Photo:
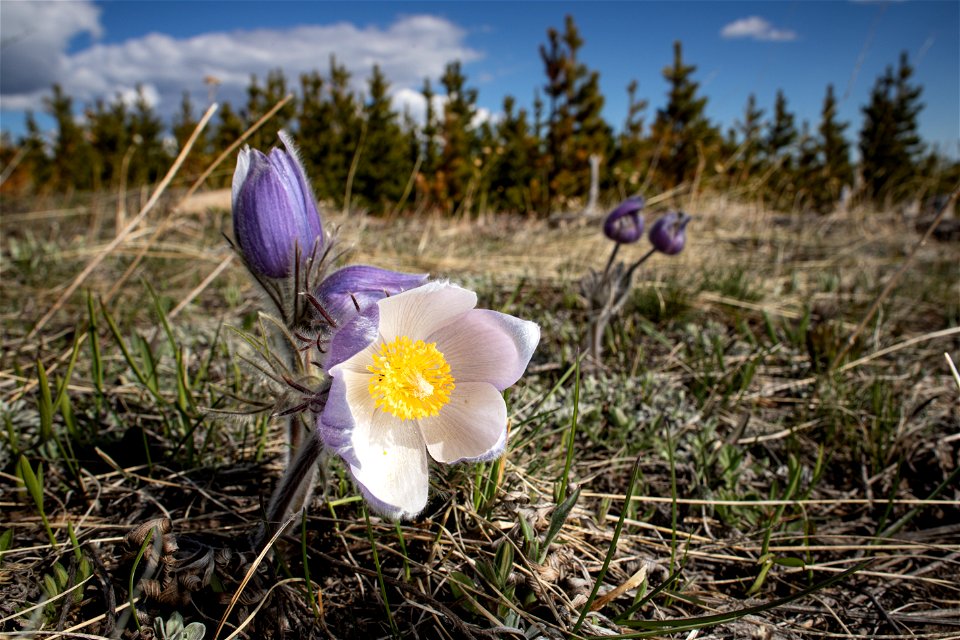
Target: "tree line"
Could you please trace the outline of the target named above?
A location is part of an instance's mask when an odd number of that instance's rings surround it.
[[[203,131],[181,172],[194,177],[291,91],[296,96],[250,137],[249,145],[265,150],[275,145],[279,128],[293,131],[318,197],[333,207],[362,207],[374,212],[431,208],[449,213],[492,211],[544,214],[584,207],[594,171],[601,196],[613,202],[633,193],[708,188],[763,200],[771,208],[830,212],[842,201],[871,201],[882,206],[941,193],[960,180],[960,163],[950,161],[925,146],[918,133],[922,88],[916,84],[906,52],[875,81],[856,140],[837,116],[837,100],[832,85],[826,86],[819,123],[797,122],[782,91],[778,91],[769,118],[751,93],[736,124],[724,132],[706,116],[707,99],[695,78],[697,67],[684,60],[681,42],[674,43],[673,60],[662,72],[668,87],[666,105],[650,113],[635,81],[626,86],[628,104],[626,120],[618,131],[602,118],[604,99],[599,87],[600,74],[579,60],[584,41],[570,15],[562,30],[550,28],[539,52],[546,77],[535,89],[532,112],[520,107],[511,95],[504,99],[500,119],[478,122],[477,89],[471,86],[458,60],[447,64],[437,87],[426,78],[420,90],[427,108],[423,123],[392,108],[389,82],[379,66],[374,66],[362,92],[354,91],[349,70],[333,56],[326,71],[302,73],[295,88],[280,68],[250,82],[243,107],[222,103],[213,124]],[[32,112],[27,115],[25,136],[18,140],[3,139],[4,193],[31,196],[133,188],[158,181],[196,127],[199,114],[187,91],[169,130],[139,90],[135,99],[95,100],[77,119],[72,98],[55,85],[44,106],[56,123],[56,136],[47,141]],[[211,178],[212,186],[228,186],[231,174],[224,172]],[[860,161],[852,161],[852,145],[857,144]]]

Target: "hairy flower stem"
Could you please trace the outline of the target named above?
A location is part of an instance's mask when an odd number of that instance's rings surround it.
[[[317,436],[311,434],[304,442],[288,466],[286,471],[274,491],[267,508],[266,519],[254,541],[254,548],[259,549],[275,534],[276,530],[294,510],[299,510],[311,494],[313,480],[316,474],[316,467],[322,448]]]
[[[634,274],[637,268],[652,256],[658,250],[654,248],[649,250],[624,271],[620,263],[612,270],[615,256],[621,243],[617,243],[612,251],[599,285],[605,294],[602,304],[597,308],[593,310],[596,314],[591,324],[591,335],[589,345],[590,363],[598,368],[602,363],[603,336],[610,321],[620,310],[626,302],[632,289]]]
[[[603,273],[603,279],[606,279],[617,255],[620,247],[622,243],[616,242],[610,254]]]

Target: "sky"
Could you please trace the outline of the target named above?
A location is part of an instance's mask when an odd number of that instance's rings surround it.
[[[204,78],[219,80],[213,98],[241,108],[252,73],[262,79],[270,69],[282,68],[293,86],[300,72],[318,69],[325,74],[331,53],[352,72],[355,89],[364,92],[372,65],[380,64],[390,82],[394,105],[422,118],[424,103],[419,91],[426,76],[440,93],[439,79],[447,62],[460,59],[470,87],[478,89],[482,117],[497,118],[507,94],[531,112],[536,90],[546,83],[539,49],[550,26],[562,31],[565,15],[572,15],[585,42],[579,60],[599,72],[606,120],[619,129],[626,115],[628,83],[639,82],[638,96],[649,101],[645,121],[649,123],[666,100],[667,85],[661,71],[673,61],[673,41],[682,41],[684,61],[697,67],[694,77],[708,101],[706,115],[725,131],[741,118],[750,93],[770,117],[777,89],[782,89],[799,125],[806,119],[816,128],[827,84],[833,84],[839,100],[839,119],[850,124],[846,136],[854,141],[873,82],[906,51],[915,70],[914,81],[922,86],[921,137],[953,158],[960,157],[960,1],[804,1],[548,2],[544,1],[408,2],[370,2],[68,1],[52,2],[1,0],[0,5],[0,128],[15,137],[22,136],[26,109],[39,114],[54,82],[75,98],[78,113],[98,97],[131,99],[137,86],[165,119],[178,110],[183,90],[190,91],[199,110],[212,96]],[[52,127],[50,118],[39,117],[42,128]]]

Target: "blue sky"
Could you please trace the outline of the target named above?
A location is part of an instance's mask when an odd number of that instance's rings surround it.
[[[162,115],[174,113],[183,90],[190,90],[199,106],[208,101],[204,77],[211,74],[220,80],[217,96],[240,106],[251,72],[261,77],[271,68],[282,66],[292,80],[304,69],[326,69],[331,52],[352,70],[360,91],[374,61],[380,63],[393,83],[394,103],[422,113],[418,92],[425,75],[437,82],[446,61],[461,58],[470,85],[476,87],[484,114],[495,118],[508,93],[529,109],[545,75],[537,50],[550,26],[562,29],[565,14],[573,15],[585,41],[580,60],[601,73],[601,87],[607,98],[605,118],[619,128],[625,115],[627,83],[636,78],[640,97],[649,99],[647,122],[664,103],[667,86],[660,73],[672,60],[672,41],[683,41],[685,61],[698,66],[695,76],[708,100],[707,115],[725,129],[740,118],[750,92],[770,116],[777,88],[783,89],[799,121],[817,123],[826,85],[832,83],[840,100],[840,119],[851,123],[847,136],[853,139],[860,126],[860,111],[877,76],[906,50],[924,89],[921,135],[956,158],[960,152],[960,2],[909,1],[905,2],[416,2],[96,2],[80,1],[53,3],[0,1],[3,50],[0,56],[0,127],[18,136],[22,131],[24,109],[42,110],[42,98],[57,81],[83,105],[98,96],[129,95],[139,82]]]

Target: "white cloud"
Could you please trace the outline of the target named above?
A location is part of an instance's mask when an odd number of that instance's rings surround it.
[[[751,16],[739,19],[724,26],[720,33],[723,38],[730,39],[748,38],[760,41],[771,41],[780,42],[793,41],[797,39],[796,31],[774,28],[770,22],[758,16]]]
[[[64,54],[73,37],[86,33],[97,39],[103,33],[99,18],[100,10],[89,1],[67,2],[32,2],[3,0],[0,4],[0,46],[2,50],[0,57],[0,95],[29,93],[41,89],[49,89],[52,83],[64,80],[68,65]]]
[[[120,43],[99,43],[70,55],[65,53],[69,35],[43,36],[45,42],[54,46],[58,64],[37,83],[6,86],[7,53],[4,49],[4,84],[2,95],[4,109],[39,108],[52,82],[59,82],[67,93],[83,104],[99,97],[128,96],[139,84],[164,116],[174,112],[185,89],[203,103],[208,92],[203,80],[209,76],[218,79],[217,97],[239,106],[245,101],[245,91],[253,73],[262,81],[269,70],[281,68],[287,77],[289,89],[297,88],[299,73],[318,69],[326,77],[331,54],[351,71],[354,90],[364,91],[372,65],[379,64],[391,84],[394,96],[404,96],[420,88],[424,77],[438,78],[447,62],[458,59],[466,63],[483,57],[480,52],[465,46],[466,30],[443,18],[427,15],[403,16],[384,29],[372,26],[360,27],[347,22],[325,25],[304,25],[286,29],[262,29],[207,33],[180,39],[156,32]],[[75,34],[82,30],[99,35],[99,22],[88,22],[57,32]],[[7,31],[7,5],[35,4],[3,1],[5,39]],[[30,74],[31,57],[21,57],[20,62]],[[29,24],[45,25],[43,21],[31,18]],[[75,5],[71,3],[58,3],[57,9]]]
[[[416,123],[422,126],[426,118],[426,100],[419,90],[404,88],[392,93],[392,107],[399,113],[408,112]],[[483,107],[477,107],[471,122],[471,127],[478,127],[487,121],[495,125],[502,117],[502,113],[494,113]],[[433,95],[432,101],[434,112],[438,118],[442,118],[443,111],[448,98],[445,94]]]

